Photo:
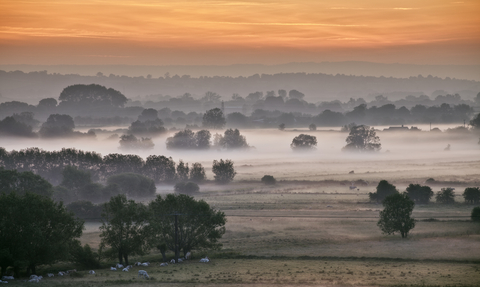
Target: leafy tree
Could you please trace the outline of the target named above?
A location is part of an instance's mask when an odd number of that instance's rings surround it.
[[[100,264],[100,259],[98,253],[93,251],[90,246],[86,244],[82,247],[79,241],[78,241],[74,244],[72,248],[71,255],[73,262],[81,266],[86,269],[96,269],[101,267]]]
[[[199,162],[193,164],[190,170],[190,181],[192,181],[198,183],[204,181],[206,178],[205,170]]]
[[[4,193],[8,194],[14,192],[18,193],[19,195],[23,195],[29,192],[48,197],[51,197],[53,193],[53,188],[51,184],[40,176],[33,173],[29,171],[23,172],[19,172],[16,170],[7,170],[0,167],[0,193]]]
[[[110,176],[122,173],[142,173],[143,170],[146,163],[140,156],[136,155],[129,154],[125,155],[124,154],[112,153],[114,154],[109,154],[103,157],[103,164],[101,170],[102,175],[105,180]]]
[[[122,135],[119,142],[120,144],[120,149],[128,150],[133,149],[153,149],[154,145],[153,141],[149,138],[144,138],[138,139],[133,135],[129,134],[131,135]]]
[[[134,122],[132,122],[128,129],[128,133],[133,135],[146,136],[157,136],[166,133],[166,129],[162,126],[164,125],[163,121],[157,118],[157,119],[153,120],[149,120],[143,121],[138,120]]]
[[[387,181],[385,180],[381,180],[377,186],[376,188],[376,192],[374,193],[369,192],[369,197],[371,201],[382,202],[386,197],[394,194],[398,194],[398,191],[395,186],[391,184]]]
[[[177,166],[177,179],[182,182],[184,182],[188,180],[189,176],[189,167],[187,162],[186,164],[181,160],[180,160]]]
[[[107,89],[106,87],[100,85],[92,84],[90,85],[78,84],[69,86],[62,91],[60,95],[59,100],[62,104],[76,105],[82,107],[98,106],[102,106],[123,107],[128,100],[123,94],[118,91],[111,88]]]
[[[274,185],[276,184],[276,180],[273,176],[269,175],[264,175],[261,180],[261,182],[262,182],[267,185]]]
[[[180,182],[176,184],[175,183],[174,189],[176,192],[183,193],[192,193],[200,191],[199,190],[199,185],[193,182]]]
[[[155,182],[151,179],[140,174],[130,173],[125,173],[112,176],[107,179],[107,183],[110,185],[116,184],[119,188],[121,193],[126,195],[130,197],[151,197],[155,195],[156,189]]]
[[[158,119],[158,111],[154,109],[150,108],[146,109],[144,109],[141,114],[141,115],[138,116],[138,121],[156,121],[154,120]]]
[[[142,204],[128,199],[122,194],[117,196],[112,197],[110,201],[104,204],[104,211],[102,214],[102,224],[100,227],[101,235],[100,233],[101,241],[100,248],[103,249],[109,246],[116,255],[121,265],[125,259],[125,265],[129,265],[128,259],[129,255],[144,255],[148,250],[148,209]]]
[[[279,130],[284,131],[286,126],[285,125],[284,123],[281,123],[278,127]]]
[[[312,124],[309,125],[309,130],[313,131],[317,130],[317,126],[316,125],[312,123]]]
[[[77,193],[77,198],[80,200],[90,200],[94,202],[99,202],[104,201],[104,196],[103,191],[104,187],[102,184],[98,183],[91,183],[84,185]]]
[[[146,160],[144,168],[144,174],[156,182],[171,182],[175,180],[176,174],[175,163],[171,157],[168,158],[164,156],[150,155]]]
[[[23,196],[13,192],[8,194],[4,193],[0,193],[0,253],[4,255],[0,257],[0,263],[3,273],[8,266],[13,266],[16,274],[18,277],[18,268],[27,267],[27,274],[36,273],[36,266],[44,264],[52,264],[60,260],[67,260],[69,250],[75,239],[80,237],[84,226],[83,221],[76,219],[72,213],[67,211],[62,203],[56,203],[51,199],[41,195],[26,192]]]
[[[0,121],[0,136],[11,136],[24,137],[33,138],[37,136],[32,130],[32,126],[30,126],[22,122],[18,121],[13,117],[6,117],[6,118]]]
[[[239,112],[235,112],[227,115],[227,126],[234,127],[244,128],[248,126],[248,117],[243,114]]]
[[[91,202],[91,201],[81,200],[83,201],[78,201],[72,202],[67,205],[66,204],[66,209],[72,212],[75,216],[84,220],[97,220],[100,218],[103,211],[103,205],[96,205]]]
[[[178,230],[178,251],[183,250],[184,254],[195,249],[214,248],[218,248],[222,245],[217,241],[222,237],[225,232],[225,228],[226,218],[223,212],[214,210],[203,200],[197,201],[191,196],[180,194],[168,194],[164,199],[158,194],[156,199],[150,203],[149,207],[152,215],[150,225],[153,230],[153,241],[156,246],[163,243],[172,251],[175,251],[175,218],[174,214],[177,214]]]
[[[302,99],[305,95],[302,93],[296,90],[290,90],[289,93],[289,97],[291,98],[298,99]]]
[[[475,129],[480,129],[480,113],[479,113],[470,121],[470,125]],[[477,97],[478,99],[478,94]]]
[[[71,190],[77,191],[84,187],[86,185],[92,183],[91,177],[91,173],[89,171],[79,170],[77,167],[73,166],[66,166],[62,173],[63,177],[63,179],[61,185]]]
[[[386,197],[383,202],[384,210],[380,212],[380,218],[377,224],[380,228],[384,234],[388,234],[389,235],[398,232],[401,234],[402,238],[406,238],[410,230],[415,227],[415,220],[411,216],[415,203],[409,198],[407,194],[393,194]]]
[[[433,193],[432,189],[428,186],[422,186],[418,184],[410,184],[406,189],[408,196],[415,202],[422,204],[428,204],[430,200],[434,193]]]
[[[454,197],[455,195],[453,190],[455,189],[453,188],[447,187],[449,188],[442,188],[441,191],[437,192],[436,197],[436,201],[437,203],[448,204],[453,204],[455,201]]]
[[[198,149],[209,149],[210,147],[210,143],[211,133],[207,130],[199,130],[201,131],[197,131],[195,135],[195,141]]]
[[[238,129],[232,130],[234,129],[228,129],[224,132],[224,136],[219,139],[219,146],[226,149],[237,149],[248,148],[249,146],[246,140],[245,136],[241,135],[239,130]]]
[[[475,207],[472,209],[471,216],[471,220],[475,222],[480,222],[480,207]]]
[[[209,110],[204,114],[202,123],[204,127],[216,129],[221,129],[225,126],[226,122],[224,115],[221,109],[219,108],[216,108]]]
[[[357,151],[361,152],[368,151],[379,151],[381,148],[380,140],[375,131],[373,127],[362,125],[358,125],[360,126],[355,126],[351,128],[349,135],[346,140],[347,145],[342,149],[348,151]]]
[[[463,196],[465,199],[465,201],[466,203],[477,204],[480,202],[480,188],[478,187],[469,187],[464,190]]]
[[[297,150],[303,150],[314,149],[317,144],[317,140],[315,136],[313,136],[305,134],[300,134],[299,136],[295,137],[292,141],[291,145],[290,145],[292,149]]]
[[[46,108],[52,108],[56,107],[58,103],[56,99],[52,98],[45,98],[41,100],[40,100],[38,105],[37,106],[37,107]]]
[[[223,161],[223,159],[220,159],[220,161],[214,160],[213,162],[212,171],[215,175],[214,176],[216,182],[224,184],[229,182],[232,181],[236,174],[233,164],[234,164],[233,161],[227,159],[227,160]]]
[[[196,149],[197,147],[195,136],[194,132],[188,129],[185,129],[185,130],[175,133],[173,137],[169,137],[166,141],[166,145],[167,149]]]
[[[59,137],[72,136],[75,126],[73,118],[71,116],[63,114],[53,114],[48,117],[46,122],[42,124],[41,129],[40,127],[39,134],[43,137]]]

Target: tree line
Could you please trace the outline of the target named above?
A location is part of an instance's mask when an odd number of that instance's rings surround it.
[[[165,262],[167,251],[182,251],[186,253],[193,250],[212,249],[222,246],[218,241],[225,232],[226,217],[223,212],[214,210],[203,200],[197,201],[191,196],[170,194],[164,197],[158,196],[148,206],[129,199],[124,195],[117,195],[102,205],[100,234],[101,242],[99,251],[94,253],[88,244],[83,246],[79,242],[84,226],[84,221],[75,217],[73,213],[67,210],[62,202],[56,202],[45,196],[28,192],[22,195],[15,192],[0,194],[0,257],[1,277],[5,274],[7,267],[13,267],[15,277],[19,275],[20,269],[26,268],[26,275],[36,274],[36,266],[63,261],[74,262],[84,268],[100,268],[100,258],[117,258],[120,264],[129,265],[129,256],[148,254],[153,247],[159,249]],[[175,233],[179,239],[175,245]]]

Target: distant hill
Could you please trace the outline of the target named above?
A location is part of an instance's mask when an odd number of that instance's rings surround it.
[[[390,64],[354,61],[347,61],[349,62],[291,63],[272,65],[250,64],[241,64],[220,66],[212,65],[179,65],[157,66],[135,65],[0,65],[0,70],[9,71],[19,70],[24,72],[41,71],[45,70],[49,73],[72,74],[76,74],[88,76],[95,76],[99,71],[107,76],[111,74],[124,76],[134,77],[151,75],[152,77],[157,78],[168,73],[172,76],[177,75],[181,76],[188,75],[192,77],[209,76],[247,77],[256,74],[299,73],[322,73],[335,75],[340,74],[361,76],[365,76],[406,78],[421,75],[425,77],[430,76],[444,78],[448,77],[453,78],[480,81],[480,65],[422,65],[390,63]]]
[[[445,78],[424,75],[404,77],[389,77],[359,76],[339,74],[313,73],[288,73],[264,74],[258,73],[247,76],[206,76],[196,77],[183,75],[179,76],[172,72],[169,77],[118,76],[105,73],[101,75],[55,74],[51,71],[31,72],[26,73],[21,71],[12,72],[0,71],[0,102],[16,100],[38,105],[39,99],[51,97],[57,98],[65,87],[75,84],[99,84],[119,90],[126,96],[133,99],[150,95],[163,95],[178,96],[188,92],[195,97],[201,97],[208,91],[216,92],[226,99],[230,99],[234,92],[244,97],[254,91],[277,91],[281,89],[290,90],[295,89],[305,94],[305,99],[311,102],[327,101],[338,99],[343,100],[362,97],[369,100],[381,94],[392,100],[402,98],[408,95],[422,95],[433,96],[458,93],[465,99],[473,99],[480,90],[480,81]],[[93,66],[78,66],[77,74],[88,67],[93,70]],[[135,66],[146,70],[149,66]],[[284,66],[294,67],[296,64],[288,64]],[[249,69],[254,69],[248,65],[243,65]],[[212,70],[224,68],[217,66]],[[135,67],[130,67],[134,74]],[[370,62],[364,65],[375,65]],[[208,68],[204,66],[206,75]],[[67,66],[52,66],[66,68]]]

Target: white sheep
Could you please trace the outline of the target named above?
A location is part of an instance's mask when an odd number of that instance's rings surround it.
[[[119,263],[118,263],[117,265],[116,263],[116,268],[121,269],[125,267],[121,264]]]
[[[47,275],[49,278],[54,277],[54,274],[52,273],[47,273]]]
[[[123,268],[122,271],[124,272],[128,272],[129,270],[129,268],[125,267],[127,268]]]
[[[168,266],[168,263],[164,262],[166,263],[162,263],[161,262],[160,267],[162,267]]]
[[[208,263],[210,261],[208,257],[204,257],[206,258],[201,258],[200,261],[202,263]]]
[[[117,271],[117,268],[113,267],[111,267],[110,270],[113,271]]]
[[[4,276],[3,275],[2,280],[14,280],[14,276]]]
[[[90,270],[89,273],[89,274],[94,275],[96,274],[94,270]]]
[[[0,280],[0,283],[8,283],[8,281],[4,281]]]
[[[133,265],[136,266],[141,266],[142,263],[141,262],[137,262]]]
[[[144,278],[148,278],[149,280],[149,276],[147,272],[148,271],[143,270],[139,270],[138,273],[138,277],[143,276]]]
[[[33,279],[28,280],[28,282],[35,283],[39,283],[40,281],[41,280],[37,278],[33,278]]]
[[[149,262],[145,262],[140,264],[142,265],[140,266],[144,266],[147,267],[151,264]]]
[[[187,252],[185,255],[185,260],[189,260],[191,257],[191,252]]]
[[[58,276],[64,276],[65,274],[65,272],[61,271],[59,271]]]

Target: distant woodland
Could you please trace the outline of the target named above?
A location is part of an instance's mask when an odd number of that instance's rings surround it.
[[[325,101],[339,100],[347,101],[351,98],[363,98],[370,101],[380,94],[392,100],[398,100],[405,97],[426,95],[434,99],[437,95],[458,94],[465,99],[473,99],[480,90],[480,82],[476,81],[418,75],[414,77],[402,78],[363,76],[356,76],[340,74],[333,75],[318,73],[301,73],[255,74],[247,77],[207,76],[193,77],[186,75],[166,74],[159,77],[146,76],[132,77],[111,74],[107,75],[99,72],[96,76],[82,76],[74,74],[50,74],[45,71],[24,73],[20,71],[6,72],[0,70],[0,102],[13,101],[21,101],[36,105],[41,98],[57,98],[65,87],[76,84],[97,84],[115,89],[130,99],[144,101],[158,101],[164,98],[177,98],[187,93],[194,98],[201,98],[208,92],[214,92],[221,96],[221,100],[228,101],[235,93],[244,98],[251,93],[259,91],[265,94],[269,91],[289,90],[299,90],[305,95],[304,99],[315,104]]]

